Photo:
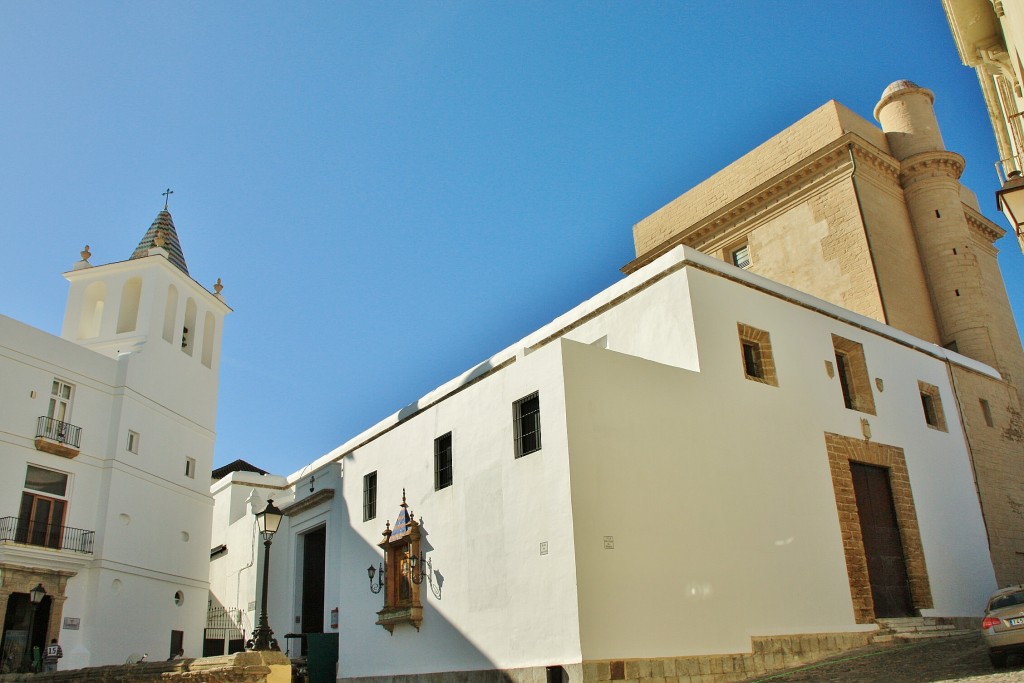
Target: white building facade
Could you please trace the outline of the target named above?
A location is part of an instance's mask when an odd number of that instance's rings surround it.
[[[578,307],[289,477],[236,472],[213,484],[216,505],[210,592],[221,604],[238,608],[252,625],[261,563],[252,514],[270,497],[288,515],[273,542],[268,613],[276,634],[337,634],[337,678],[342,681],[406,675],[492,676],[498,670],[517,680],[595,680],[622,677],[624,660],[643,661],[657,667],[681,657],[751,653],[754,639],[803,634],[864,634],[884,616],[975,617],[995,583],[967,445],[952,382],[951,368],[992,378],[998,373],[981,363],[682,246],[675,248]],[[298,654],[299,640],[287,640],[292,655]]]
[[[38,647],[57,637],[64,651],[60,669],[118,663],[134,657],[166,658],[176,647],[198,654],[207,609],[209,541],[212,506],[207,477],[212,467],[222,324],[229,309],[219,294],[211,293],[189,277],[171,216],[162,210],[129,260],[93,267],[87,247],[67,277],[70,288],[61,338],[0,316],[0,373],[4,408],[0,413],[0,455],[5,475],[0,482],[0,608],[5,615],[0,642],[0,667],[6,672],[24,667],[26,643]],[[36,586],[45,589],[45,599],[33,609],[29,594]]]

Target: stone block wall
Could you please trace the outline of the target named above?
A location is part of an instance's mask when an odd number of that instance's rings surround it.
[[[394,676],[343,678],[344,683],[546,683],[550,680],[560,680],[565,683],[721,683],[744,681],[752,677],[815,662],[835,654],[870,644],[874,631],[847,633],[826,633],[752,638],[752,647],[749,653],[668,658],[613,660],[595,660],[559,667],[533,667],[520,669],[447,672]]]
[[[972,463],[983,511],[996,580],[1000,587],[1024,583],[1024,461],[1024,418],[1016,388],[1011,384],[976,373],[955,365],[950,365],[958,400],[958,406],[971,452]],[[986,401],[992,422],[990,426],[981,401]]]
[[[291,666],[288,658],[279,652],[242,652],[231,655],[194,659],[187,659],[107,666],[36,674],[9,674],[0,676],[0,683],[218,683],[291,683]]]

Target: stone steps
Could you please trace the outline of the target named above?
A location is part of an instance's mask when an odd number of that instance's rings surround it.
[[[880,630],[872,637],[872,643],[903,643],[935,638],[941,638],[968,635],[976,632],[972,629],[966,629],[948,619],[933,617],[917,617],[915,618],[883,618],[875,620]]]

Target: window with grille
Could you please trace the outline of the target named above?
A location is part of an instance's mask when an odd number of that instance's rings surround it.
[[[541,449],[541,433],[539,399],[539,391],[514,402],[513,407],[515,457],[518,458]]]
[[[376,518],[377,488],[377,472],[375,471],[363,476],[363,520],[366,521]]]
[[[453,466],[452,432],[448,433],[434,440],[435,490],[439,490],[451,486],[453,482]]]

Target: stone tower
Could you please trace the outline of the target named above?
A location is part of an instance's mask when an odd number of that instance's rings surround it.
[[[827,103],[633,226],[637,258],[622,269],[630,274],[679,243],[690,246],[745,269],[879,321],[997,369],[1002,379],[965,369],[963,364],[949,363],[960,419],[965,427],[997,577],[1002,585],[1024,582],[1024,428],[1019,384],[1024,380],[1024,355],[996,257],[995,241],[1006,233],[983,215],[973,194],[958,181],[965,165],[962,156],[945,149],[933,106],[934,94],[909,81],[896,81],[885,89],[874,111],[882,130],[835,101]]]
[[[959,178],[964,168],[963,157],[945,149],[933,108],[934,93],[904,79],[893,83],[884,92],[874,112],[884,131],[893,155],[900,163],[899,177],[921,259],[942,345],[997,368],[1014,385],[1021,379],[1021,345],[995,260],[995,250],[972,239],[968,218],[963,209]]]

